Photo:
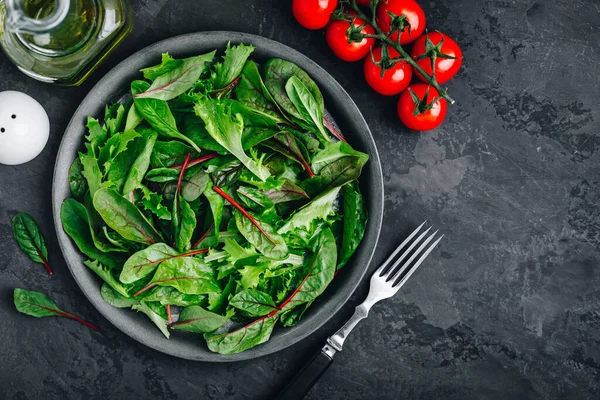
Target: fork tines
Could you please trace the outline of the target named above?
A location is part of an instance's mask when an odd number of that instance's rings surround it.
[[[384,278],[394,289],[399,288],[405,283],[442,239],[444,235],[439,236],[432,244],[430,244],[437,234],[439,230],[429,234],[432,228],[430,227],[422,231],[427,221],[425,221],[409,235],[409,236],[389,257],[376,272],[375,275]],[[407,261],[403,261],[408,257]]]

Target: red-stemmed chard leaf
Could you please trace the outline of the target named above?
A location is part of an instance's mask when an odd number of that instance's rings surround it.
[[[272,138],[263,142],[262,144],[298,163],[307,171],[309,177],[313,177],[315,175],[312,170],[310,164],[310,158],[307,150],[303,143],[297,140],[295,136],[290,132],[283,132],[279,133]]]
[[[92,329],[98,331],[99,329],[94,325],[76,316],[61,310],[52,300],[42,293],[24,290],[19,288],[14,288],[14,302],[15,306],[19,312],[38,318],[52,316],[61,316],[69,318],[87,326]]]
[[[164,243],[157,243],[146,248],[132,255],[125,263],[119,278],[122,283],[129,284],[135,282],[145,277],[156,270],[160,263],[176,258],[182,258],[189,257],[207,252],[208,249],[196,250],[180,253]]]
[[[192,249],[194,249],[198,247],[202,242],[210,233],[214,227],[215,226],[215,222],[213,221],[206,231],[203,234],[192,247]],[[208,249],[204,250],[207,251],[208,251]]]
[[[21,250],[27,254],[32,261],[43,264],[50,275],[53,274],[48,262],[48,252],[46,244],[38,226],[31,216],[25,213],[19,213],[13,218],[12,222],[13,234]]]
[[[323,119],[323,123],[326,128],[338,139],[343,142],[347,142],[347,141],[343,135],[336,128],[333,124],[333,123],[329,121],[325,116]]]
[[[181,169],[178,180],[173,207],[175,208],[172,213],[173,231],[173,245],[180,251],[184,251],[189,245],[197,223],[195,214],[188,202],[180,195],[184,174],[189,165],[191,155],[188,153]]]

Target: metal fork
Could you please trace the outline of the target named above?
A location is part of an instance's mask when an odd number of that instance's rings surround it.
[[[369,292],[364,302],[357,306],[353,315],[348,322],[333,335],[327,339],[327,344],[300,370],[289,384],[277,395],[276,400],[293,400],[302,399],[332,363],[336,353],[342,350],[343,343],[359,321],[366,318],[373,305],[380,301],[391,297],[396,294],[438,244],[444,236],[443,234],[433,241],[439,231],[429,234],[432,227],[422,230],[427,222],[423,222],[419,227],[415,229],[376,271],[371,278]]]

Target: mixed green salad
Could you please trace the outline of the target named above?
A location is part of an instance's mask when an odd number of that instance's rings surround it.
[[[214,52],[185,59],[175,59],[164,53],[161,64],[141,70],[144,79],[131,82],[132,100],[125,104],[108,105],[102,123],[89,116],[84,148],[69,170],[69,182],[73,197],[63,201],[61,213],[63,228],[88,260],[84,263],[104,281],[101,291],[104,300],[116,307],[127,307],[146,314],[167,338],[172,330],[203,333],[209,349],[222,354],[236,354],[268,340],[277,321],[286,328],[297,324],[308,307],[322,293],[353,254],[363,236],[367,217],[357,180],[369,156],[352,148],[325,117],[323,97],[315,82],[299,66],[281,59],[270,59],[259,66],[249,58],[255,47],[242,45],[228,46],[221,58]]]

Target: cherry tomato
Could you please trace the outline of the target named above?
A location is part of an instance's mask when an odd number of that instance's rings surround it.
[[[389,96],[398,94],[407,88],[412,78],[412,69],[410,65],[404,61],[397,62],[389,68],[386,68],[382,78],[381,73],[382,67],[372,61],[380,62],[382,57],[382,48],[378,47],[373,50],[373,59],[367,56],[364,66],[364,73],[367,83],[377,92],[383,95]],[[399,55],[395,50],[388,46],[387,49],[390,58],[398,57]]]
[[[392,19],[388,12],[397,16],[406,15],[406,23],[410,24],[410,29],[407,25],[400,36],[400,44],[404,45],[413,42],[424,32],[426,23],[425,13],[415,0],[383,0],[377,8],[377,22],[380,28],[385,32],[391,31],[391,23]],[[396,41],[398,37],[398,31],[391,35],[392,40]]]
[[[332,13],[337,6],[338,0],[293,0],[292,7],[293,14],[297,21],[305,28],[315,30],[324,28],[329,21]]]
[[[359,42],[349,42],[347,32],[350,26],[350,22],[342,20],[336,20],[329,25],[326,31],[326,39],[327,43],[337,57],[345,61],[351,62],[360,60],[367,56],[375,43],[375,38],[364,38]],[[359,33],[366,34],[375,34],[373,27],[367,24],[363,28]],[[358,28],[365,23],[360,17],[353,20],[353,25]]]
[[[438,32],[431,32],[419,37],[414,44],[411,52],[411,56],[417,63],[427,74],[432,75],[432,65],[430,56],[417,60],[421,56],[427,53],[426,47],[427,37],[435,48],[431,51],[437,53],[435,64],[435,75],[437,82],[441,84],[450,80],[460,69],[462,62],[462,52],[458,44],[445,34]],[[417,71],[416,76],[422,81],[427,82],[427,80]],[[444,58],[444,56],[449,56],[455,58]]]
[[[434,129],[442,123],[446,115],[447,109],[447,101],[444,99],[438,99],[433,105],[429,104],[438,96],[437,90],[427,84],[421,83],[414,83],[400,95],[397,109],[400,120],[408,129],[423,131]],[[418,105],[416,105],[411,92],[419,98]],[[417,107],[421,109],[422,113],[414,114]]]

